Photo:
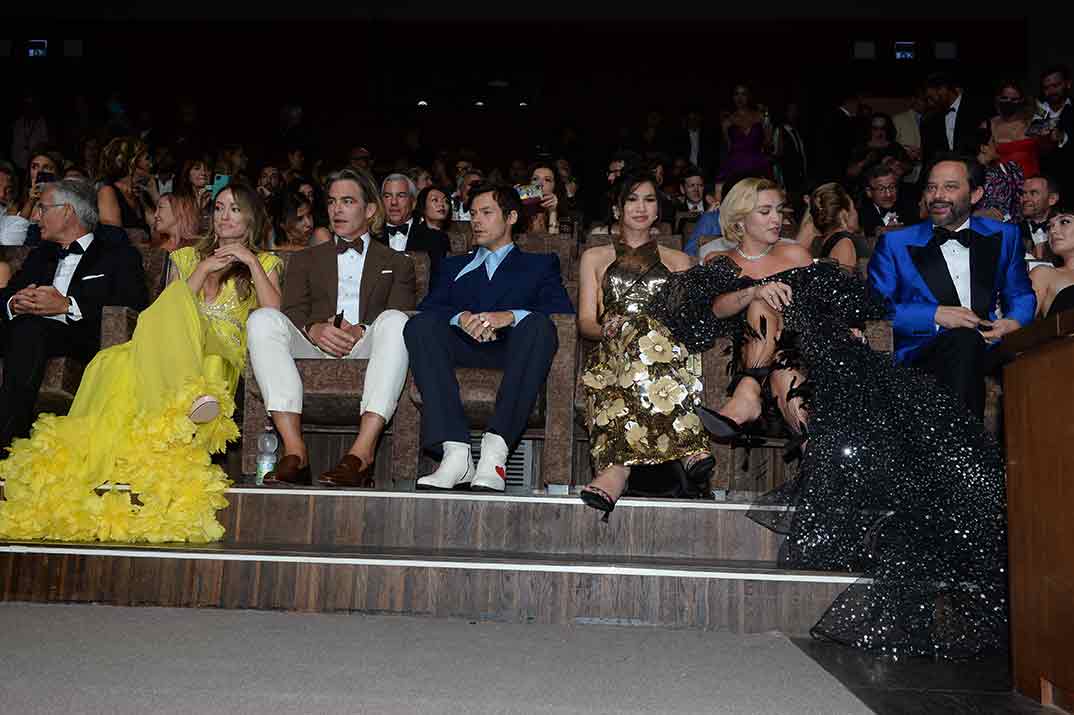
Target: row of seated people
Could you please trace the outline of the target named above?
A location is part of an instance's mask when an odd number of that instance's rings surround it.
[[[892,619],[909,624],[895,644],[911,653],[962,653],[997,647],[1005,633],[1004,472],[998,449],[980,420],[986,345],[1031,320],[1036,307],[1016,230],[969,215],[976,182],[971,163],[947,159],[931,169],[931,227],[887,233],[874,249],[869,282],[890,304],[871,297],[859,278],[781,238],[784,191],[766,179],[743,180],[727,195],[720,226],[736,247],[701,266],[653,240],[650,229],[658,216],[655,182],[646,174],[625,174],[618,190],[619,240],[586,250],[579,259],[578,331],[597,345],[587,356],[582,377],[595,478],[579,493],[583,504],[610,515],[636,466],[673,464],[691,480],[712,467],[710,440],[730,444],[747,437],[770,395],[802,450],[802,470],[790,489],[779,489],[752,518],[786,536],[782,567],[861,572],[867,581],[840,595],[814,630],[842,642],[865,645],[889,637]],[[320,478],[330,486],[363,485],[368,478],[371,440],[394,414],[409,368],[422,398],[422,446],[442,456],[438,469],[417,481],[422,488],[503,490],[505,458],[520,436],[558,350],[551,315],[572,311],[556,256],[522,252],[511,241],[522,203],[511,186],[478,186],[470,203],[476,252],[444,259],[415,317],[415,267],[410,258],[371,239],[382,210],[369,174],[344,171],[329,186],[335,241],[295,255],[284,278],[279,256],[255,250],[265,222],[255,190],[236,182],[216,196],[213,226],[204,246],[172,253],[168,286],[140,316],[132,340],[102,351],[89,363],[68,416],[39,416],[30,439],[16,440],[0,467],[5,499],[0,505],[0,538],[123,541],[213,541],[224,535],[215,513],[225,506],[226,475],[209,457],[238,436],[232,400],[249,342],[253,375],[285,440],[285,456],[272,478],[285,486],[309,481],[297,428],[303,394],[294,359],[368,356],[359,439],[338,466]],[[93,193],[77,181],[47,186],[40,229],[47,244],[32,253],[0,297],[6,306],[2,426],[29,419],[44,358],[83,338],[107,302],[144,308],[147,298],[139,253],[128,244],[94,237]],[[476,467],[472,462],[456,367],[496,368],[504,372]],[[728,336],[736,354],[730,400],[703,406],[701,357]],[[898,362],[874,351],[859,338],[865,320],[889,318],[893,307]],[[912,615],[936,607],[941,596],[958,599],[956,636]]]
[[[155,392],[154,402],[177,392],[194,373],[223,380],[223,389],[195,396],[190,411],[195,423],[215,424],[230,417],[231,393],[241,371],[247,338],[254,376],[284,443],[284,457],[269,482],[311,483],[306,451],[301,434],[303,388],[294,359],[344,357],[368,359],[358,439],[337,467],[321,477],[322,484],[369,487],[376,444],[396,408],[409,366],[426,405],[437,406],[422,412],[423,447],[444,457],[438,470],[418,481],[421,487],[450,488],[461,482],[501,491],[507,454],[522,434],[556,350],[556,333],[546,316],[574,311],[561,279],[558,259],[513,250],[512,233],[521,209],[512,190],[483,185],[474,197],[473,239],[480,248],[474,253],[445,259],[415,320],[405,314],[415,308],[414,266],[407,257],[370,240],[384,218],[377,188],[366,174],[339,174],[329,191],[335,242],[294,255],[284,282],[279,258],[250,250],[264,228],[257,195],[239,183],[218,195],[210,251],[191,249],[173,254],[166,295],[181,294],[184,300],[157,300],[151,310],[167,314],[169,305],[185,319],[168,322],[189,327],[162,339],[144,326],[166,321],[140,320],[139,330],[154,340],[133,340],[127,352],[141,344],[172,348],[166,371],[147,358],[133,355],[123,369],[138,372],[138,388]],[[50,289],[45,274],[58,257],[45,250],[35,254],[6,294],[4,445],[29,431],[41,356],[70,353],[88,363],[99,335],[99,313],[83,315],[79,304],[99,306],[110,301],[138,308],[148,302],[133,251],[90,251],[94,266],[81,257],[90,220],[78,211],[77,183],[58,184],[43,205],[41,228],[52,243],[74,238],[61,252]],[[639,264],[655,270],[656,263],[635,257],[624,235],[613,244],[586,252],[577,266],[581,281],[579,328],[584,338],[603,340],[609,290],[616,289],[607,267]],[[488,426],[478,467],[469,464],[468,427],[454,382],[454,367],[488,367],[505,370],[502,393]],[[921,337],[899,334],[899,315],[896,311],[896,335],[903,338],[901,351],[949,384],[979,413],[984,403],[965,363],[917,349]],[[775,203],[761,204],[747,208],[766,217],[764,249],[755,256],[741,250],[748,243],[740,238],[734,252],[748,265],[760,263],[775,247],[802,250],[780,239],[782,215]],[[820,226],[853,224],[853,207],[842,193],[814,199],[815,219]],[[94,399],[111,393],[125,381],[97,378],[92,365],[71,411],[72,417],[94,412]],[[666,436],[678,435],[691,406],[700,381],[661,382],[676,395]],[[646,204],[636,191],[619,196],[620,227],[644,220],[646,238],[656,215],[628,215],[628,204]],[[657,254],[666,271],[683,272],[692,264],[682,253],[660,248]],[[189,339],[203,356],[178,370],[176,341]],[[587,398],[590,432],[610,417],[597,406],[607,401]],[[187,309],[195,304],[214,329],[194,340],[198,323]],[[666,377],[649,368],[633,389],[645,390]],[[586,369],[585,387],[591,390],[607,374]],[[13,320],[22,313],[63,316],[65,320]],[[949,320],[953,329],[970,320],[968,305]],[[113,272],[119,282],[106,301],[93,288],[107,288]],[[707,450],[688,453],[684,467],[692,469]],[[510,279],[493,281],[503,260]],[[609,444],[594,438],[594,457]],[[891,280],[878,265],[875,283]],[[651,367],[652,356],[638,355],[639,363]],[[919,284],[911,301],[920,302],[924,292]],[[245,314],[257,306],[244,330]],[[617,311],[620,317],[640,307]],[[129,414],[130,398],[121,401]]]

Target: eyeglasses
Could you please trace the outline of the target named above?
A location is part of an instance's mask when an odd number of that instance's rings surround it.
[[[38,202],[35,207],[33,211],[43,216],[47,211],[49,209],[64,206],[68,205],[64,203],[48,204]]]
[[[897,185],[885,185],[881,186],[875,186],[869,187],[873,192],[883,194],[895,194],[897,191]]]

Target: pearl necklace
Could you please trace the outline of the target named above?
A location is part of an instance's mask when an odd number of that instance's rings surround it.
[[[770,244],[760,254],[754,255],[748,255],[742,251],[740,246],[735,247],[736,252],[743,258],[748,261],[756,261],[768,255],[774,248],[775,244]]]

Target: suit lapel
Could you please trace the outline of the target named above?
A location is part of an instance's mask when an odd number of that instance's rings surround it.
[[[312,306],[317,304],[316,296],[320,291],[324,291],[331,296],[329,303],[330,310],[334,313],[338,304],[338,262],[334,236],[333,240],[309,250],[314,251],[313,260],[313,271],[309,279],[312,283],[310,293],[313,297]]]
[[[94,264],[98,257],[100,252],[100,239],[95,237],[83,254],[77,265],[75,270],[72,275],[67,291],[69,295],[74,294],[75,298],[78,298],[79,291],[82,276],[86,274],[88,267]]]
[[[996,233],[988,236],[978,235],[970,245],[969,252],[971,287],[971,308],[981,319],[988,319],[991,308],[994,291],[997,265],[1001,248],[1001,234]]]
[[[387,262],[385,252],[393,250],[371,239],[364,261],[361,282],[359,290],[359,304],[360,322],[367,322],[363,319],[369,314],[373,293],[381,276],[381,271]]]
[[[940,246],[930,238],[924,245],[912,246],[907,247],[911,259],[926,285],[940,305],[953,306],[960,305],[958,295]],[[928,230],[928,224],[924,224],[922,230]]]
[[[517,283],[513,277],[518,273],[524,261],[521,256],[522,252],[517,243],[497,268],[489,287],[489,298],[488,305],[498,305],[503,296]],[[483,266],[478,270],[484,270]]]

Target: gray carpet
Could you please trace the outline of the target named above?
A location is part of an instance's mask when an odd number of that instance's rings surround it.
[[[871,712],[843,686],[779,633],[749,636],[646,628],[495,624],[385,616],[292,614],[263,612],[49,605],[0,604],[0,710],[9,715],[64,714],[224,713],[228,715],[302,713],[791,713],[866,713]]]

